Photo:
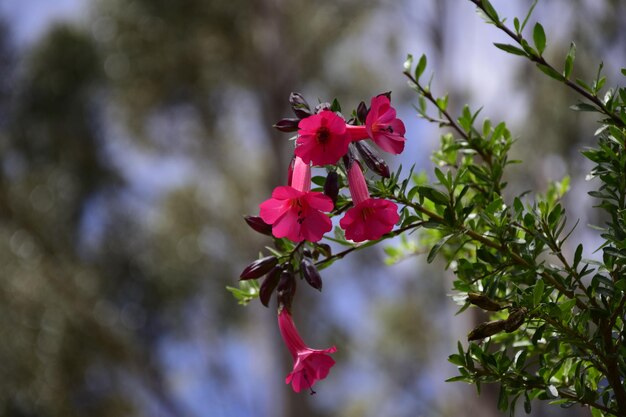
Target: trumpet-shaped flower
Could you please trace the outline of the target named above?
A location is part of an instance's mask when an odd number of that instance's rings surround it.
[[[342,156],[346,154],[351,139],[347,131],[345,121],[333,112],[328,110],[324,110],[319,113],[301,120],[299,123],[298,137],[296,141],[295,155],[301,158],[306,163],[313,163],[313,165],[319,165],[335,164]]]
[[[288,375],[285,380],[286,384],[291,384],[294,391],[299,392],[304,389],[312,389],[313,385],[319,380],[326,378],[331,368],[336,362],[328,355],[333,353],[337,350],[334,346],[324,350],[310,349],[304,342],[298,332],[291,316],[286,308],[282,308],[279,313],[278,317],[279,329],[282,337],[294,361],[293,369]]]
[[[309,164],[304,162],[301,158],[295,157],[291,185],[275,187],[272,197],[259,205],[261,219],[266,223],[272,225],[272,235],[278,238],[286,237],[296,243],[304,240],[315,242],[319,241],[325,233],[332,229],[332,224],[328,216],[323,213],[333,210],[333,201],[322,193],[310,191],[311,169]]]
[[[389,98],[385,94],[372,98],[370,108],[366,118],[365,126],[356,126],[346,125],[352,141],[356,141],[367,138],[372,139],[378,147],[387,152],[394,154],[399,154],[404,150],[405,140],[404,135],[406,131],[403,123],[400,119],[396,118],[396,110],[391,106]]]
[[[366,182],[359,163],[355,161],[349,169],[348,174],[348,180],[350,191],[353,201],[354,207],[348,210],[340,221],[340,227],[345,230],[345,237],[356,242],[361,242],[367,240],[375,240],[390,232],[399,219],[397,211],[397,205],[390,201],[383,199],[376,199],[370,198]]]

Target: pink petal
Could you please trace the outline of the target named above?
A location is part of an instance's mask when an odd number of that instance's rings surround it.
[[[299,334],[292,319],[291,315],[286,312],[286,310],[282,310],[278,316],[279,330],[286,345],[294,360],[297,360],[299,352],[307,349],[306,345]]]
[[[389,99],[386,96],[382,95],[381,96],[373,97],[371,100],[370,111],[366,119],[366,124],[371,125],[375,123],[380,121],[381,117],[385,117],[385,113],[391,108]],[[394,109],[393,117],[395,117],[395,111]]]
[[[320,240],[326,232],[329,232],[332,228],[332,223],[329,217],[317,210],[310,209],[305,215],[304,221],[302,223],[300,232],[304,239],[311,242],[316,242]]]
[[[334,206],[332,200],[327,196],[320,192],[308,192],[304,197],[306,202],[311,208],[319,210],[325,212],[329,212],[333,210]]]
[[[347,132],[345,120],[338,116],[334,113],[329,111],[325,111],[321,113],[324,113],[328,121],[327,127],[333,134],[338,135],[342,135]]]
[[[303,389],[308,389],[310,386],[303,376],[302,372],[292,372],[286,377],[285,382],[287,384],[291,384],[294,391],[298,393]]]
[[[279,200],[272,198],[263,202],[259,205],[260,211],[260,216],[264,222],[271,225],[281,216],[283,215],[285,211],[289,209],[288,204],[289,204],[288,200]]]
[[[303,389],[311,388],[318,380],[325,378],[328,374],[330,369],[336,362],[327,355],[334,353],[337,349],[334,346],[327,349],[321,350],[312,349],[306,346],[299,335],[291,317],[287,309],[280,309],[278,317],[278,322],[281,335],[294,359],[294,365],[292,370],[285,379],[285,384],[291,384],[294,391],[299,392]]]
[[[296,199],[302,196],[304,193],[301,192],[290,186],[279,186],[274,189],[272,193],[272,198],[280,200],[288,200]]]
[[[309,372],[313,378],[312,385],[315,381],[326,378],[329,373],[331,367],[336,363],[331,357],[324,353],[317,353],[310,355],[307,359],[307,370],[311,371],[306,373],[310,380]]]
[[[361,209],[358,207],[353,207],[346,212],[344,216],[340,221],[340,227],[345,230],[345,234],[347,239],[352,240],[358,242],[365,240],[365,225],[363,221],[362,222]]]
[[[380,125],[387,125],[392,123],[396,118],[396,112],[394,108],[389,106],[386,106],[385,110],[381,107],[380,111],[379,116],[377,119],[376,123]]]
[[[403,122],[399,119],[395,119],[394,121],[390,123],[390,125],[393,129],[393,133],[400,136],[404,136],[406,132],[405,126]]]
[[[326,110],[304,119],[299,122],[299,135],[296,141],[297,145],[295,152],[305,163],[312,163],[319,166],[321,165],[334,164],[347,152],[350,141],[350,136],[346,129],[345,121],[334,113],[330,111]],[[323,144],[317,143],[317,131],[321,126],[325,126],[329,132],[329,137],[327,142]]]
[[[365,228],[364,238],[366,238],[362,240],[376,240],[380,238],[384,235],[390,232],[393,228],[393,224],[389,224],[381,221],[382,220],[372,215],[367,220],[364,224]]]
[[[298,219],[297,209],[291,208],[285,212],[284,215],[279,218],[274,222],[272,232],[275,237],[279,238],[286,237],[291,240],[295,242],[299,242],[303,240],[303,238],[300,233],[301,228]]]
[[[396,204],[390,201],[382,199],[375,199],[372,206],[377,209],[375,215],[382,222],[393,226],[398,222],[400,217],[397,211],[398,209]]]
[[[320,125],[321,116],[318,113],[317,115],[313,115],[304,119],[300,120],[298,126],[299,130],[304,131],[298,133],[300,134],[305,133],[314,134],[317,129]]]
[[[368,199],[349,210],[340,221],[340,225],[345,231],[346,238],[358,242],[369,240],[375,240],[390,232],[399,219],[397,211],[397,205],[390,201],[382,199]],[[375,210],[364,217],[362,212],[366,209]]]
[[[390,153],[395,154],[400,154],[404,149],[405,142],[405,138],[401,136],[393,134],[382,132],[375,132],[373,139],[377,146],[383,150]]]

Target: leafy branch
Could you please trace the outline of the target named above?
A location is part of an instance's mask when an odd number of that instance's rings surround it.
[[[599,76],[602,65],[600,67],[596,81],[592,89],[579,79],[577,84],[569,80],[573,66],[575,47],[573,43],[567,56],[564,72],[560,72],[542,56],[546,43],[545,32],[540,24],[535,25],[533,32],[533,38],[536,48],[535,50],[523,36],[521,31],[525,25],[520,26],[517,22],[516,32],[506,26],[488,0],[468,0],[484,13],[490,23],[502,31],[518,44],[521,49],[511,45],[503,44],[494,44],[499,48],[509,53],[525,57],[536,64],[538,68],[549,76],[561,82],[594,104],[596,108],[610,118],[617,126],[626,127],[626,120],[607,107],[605,103],[596,95],[604,84],[604,79]],[[526,23],[534,8],[533,4],[524,22]]]

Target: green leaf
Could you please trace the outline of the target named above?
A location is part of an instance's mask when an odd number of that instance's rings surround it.
[[[248,280],[244,281],[239,281],[239,288],[227,286],[226,289],[231,292],[240,305],[247,305],[250,301],[259,296],[259,285],[257,280]]]
[[[508,396],[506,388],[502,385],[501,384],[500,388],[498,400],[498,408],[499,410],[505,412],[508,408]]]
[[[526,361],[528,351],[526,350],[519,350],[516,354],[514,358],[514,362],[516,370],[521,370],[524,368]]]
[[[544,281],[543,280],[539,280],[535,285],[535,286],[533,290],[533,305],[534,307],[538,306],[542,299],[545,287]]]
[[[341,112],[341,107],[337,99],[335,98],[332,103],[331,106],[330,110],[334,112]]]
[[[452,377],[445,380],[445,382],[453,382],[462,381],[469,382],[469,378],[466,376],[461,375],[461,376]]]
[[[448,106],[448,96],[447,94],[443,97],[437,98],[436,101],[437,107],[442,111],[446,111]]]
[[[537,4],[538,0],[534,0],[521,26],[520,31],[520,32],[523,31],[534,9]]]
[[[405,73],[409,73],[411,69],[413,62],[413,58],[412,54],[408,54],[406,60],[405,60],[403,65],[404,71]]]
[[[314,176],[311,180],[312,183],[318,186],[319,186],[323,187],[326,181],[326,177],[322,176]]]
[[[423,197],[437,204],[447,205],[449,202],[449,197],[442,192],[436,189],[429,186],[419,186],[418,193]]]
[[[537,63],[537,67],[543,72],[547,75],[557,80],[562,81],[565,79],[564,76],[555,70],[553,68],[543,64]]]
[[[426,67],[427,63],[427,58],[425,54],[422,54],[419,60],[415,70],[415,79],[418,80],[423,73]]]
[[[540,55],[542,55],[545,49],[546,45],[546,37],[544,29],[540,23],[536,23],[533,30],[533,39],[536,47]]]
[[[621,71],[622,75],[626,76],[626,68],[622,68]]]
[[[578,265],[580,262],[582,257],[583,245],[581,244],[579,244],[576,249],[574,257],[573,266],[574,269],[577,269]]]
[[[576,299],[570,299],[558,305],[559,309],[564,313],[571,313],[572,308],[574,307],[576,303]]]
[[[531,410],[532,412],[531,401],[528,392],[529,391],[525,391],[524,394],[524,409],[527,414],[530,414]]]
[[[599,110],[594,106],[587,103],[579,103],[574,105],[570,106],[570,109],[575,111],[584,112],[599,112]]]
[[[481,3],[483,7],[485,12],[490,19],[495,22],[499,22],[499,17],[496,11],[489,1],[487,0],[481,0]]]
[[[527,56],[527,53],[523,50],[514,46],[509,44],[495,43],[494,42],[494,46],[509,53],[522,56]]]
[[[459,366],[465,366],[465,355],[459,354],[453,354],[448,357],[448,361],[453,364]]]
[[[447,241],[456,236],[456,234],[453,234],[446,236],[438,241],[431,249],[427,257],[427,261],[428,263],[432,263],[437,254],[440,250],[447,242]]]
[[[588,92],[590,92],[592,91],[590,86],[584,81],[580,79],[575,79],[576,83]]]
[[[442,185],[448,189],[450,188],[450,184],[449,184],[448,180],[445,175],[439,168],[435,167],[434,171],[436,176]]]
[[[600,91],[603,87],[606,81],[606,77],[602,76],[604,77],[599,78],[595,83],[594,81],[593,89],[596,93]]]
[[[573,65],[575,57],[576,47],[575,43],[571,41],[570,47],[568,53],[566,57],[563,74],[563,76],[567,79],[569,78],[573,69]]]

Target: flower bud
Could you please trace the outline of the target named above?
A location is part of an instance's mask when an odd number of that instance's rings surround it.
[[[299,119],[295,118],[285,118],[280,120],[273,125],[274,128],[282,132],[294,132],[298,130],[298,127]]]
[[[269,256],[257,260],[253,262],[244,269],[240,276],[240,280],[256,279],[262,276],[268,272],[278,263],[278,259],[274,256]]]
[[[294,276],[292,272],[288,271],[282,271],[279,282],[277,288],[277,295],[278,305],[279,309],[286,308],[289,310],[291,309],[292,301],[296,291],[296,281]]]
[[[481,323],[468,334],[468,341],[480,340],[485,338],[501,332],[505,330],[505,320],[496,320],[498,321],[493,321]]]
[[[503,306],[481,293],[469,292],[468,295],[468,300],[471,304],[475,305],[480,308],[487,311],[498,311],[504,308]]]
[[[327,196],[335,203],[337,199],[339,191],[339,186],[338,175],[336,171],[330,171],[327,175],[324,185],[323,193]]]
[[[365,124],[366,122],[367,115],[369,111],[365,102],[361,101],[358,106],[357,109],[357,117],[358,121],[362,124]]]
[[[258,216],[252,216],[246,215],[248,216],[244,216],[244,220],[251,228],[257,232],[265,235],[272,236],[272,226],[267,224]]]
[[[292,109],[297,117],[301,119],[308,117],[312,115],[309,104],[303,97],[300,93],[296,93],[292,92],[290,95],[289,99]]]
[[[330,257],[332,255],[332,251],[330,245],[326,244],[325,243],[321,244],[318,243],[316,249],[317,250],[324,256],[326,257]]]
[[[280,265],[274,267],[267,275],[260,287],[259,294],[260,300],[264,306],[268,307],[271,296],[273,292],[276,288],[280,279],[282,271],[282,267]]]
[[[388,98],[391,102],[391,94],[392,92],[390,91],[386,91],[388,92],[384,92],[377,95],[376,97],[384,96]]]
[[[312,261],[308,258],[304,258],[301,262],[300,267],[301,272],[303,276],[309,285],[319,291],[323,290],[322,289],[322,280],[320,275],[317,269]]]
[[[390,178],[390,173],[389,168],[385,161],[375,153],[375,151],[366,143],[362,141],[354,142],[352,143],[356,148],[359,154],[365,163],[367,167],[382,177],[386,178]]]
[[[346,172],[349,172],[352,166],[352,165],[355,161],[355,156],[353,150],[352,152],[352,147],[349,147],[347,152],[342,158]]]
[[[524,307],[519,308],[511,308],[509,316],[505,321],[504,328],[507,333],[510,333],[518,329],[523,323],[526,315],[529,311]]]

